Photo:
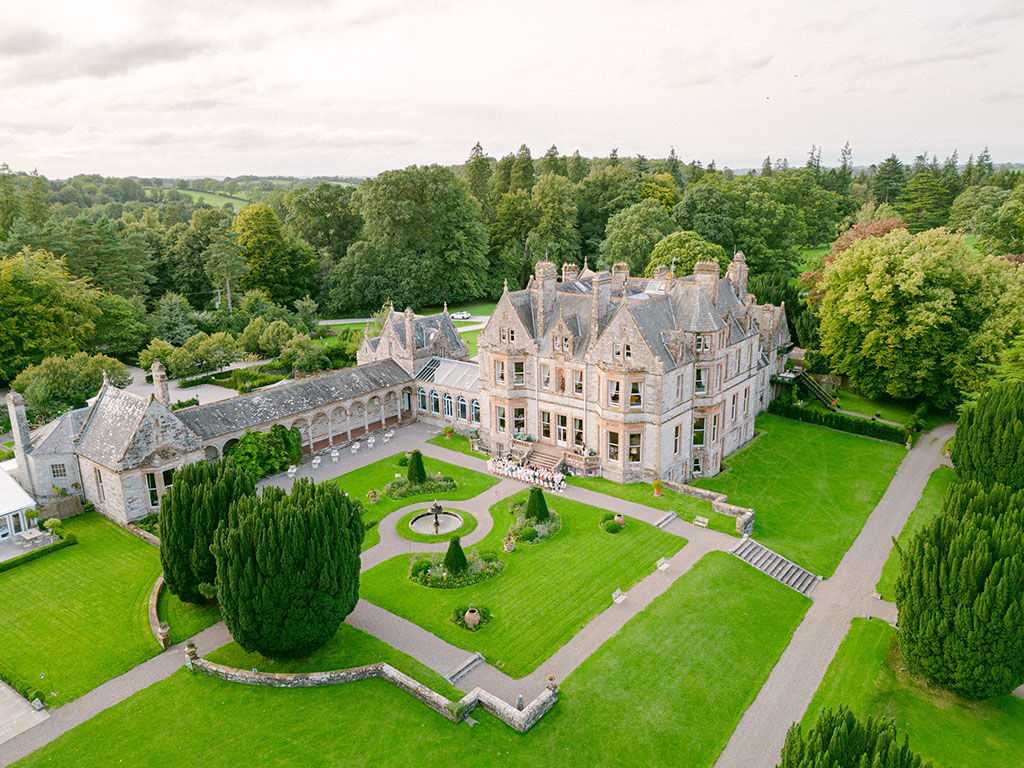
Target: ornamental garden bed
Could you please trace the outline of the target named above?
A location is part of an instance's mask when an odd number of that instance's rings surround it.
[[[437,553],[426,554],[413,556],[410,561],[409,572],[409,579],[419,585],[436,589],[456,589],[481,583],[500,573],[504,567],[496,552],[489,550],[479,552],[474,548],[466,557],[467,565],[463,572],[454,572],[445,565],[445,555]]]

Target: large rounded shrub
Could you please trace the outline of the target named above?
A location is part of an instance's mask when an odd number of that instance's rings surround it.
[[[999,484],[988,489],[973,481],[952,486],[939,516],[912,539],[902,557],[901,571],[894,589],[899,610],[898,645],[909,667],[933,682],[971,700],[1007,694],[1024,682],[1024,491],[1015,492]]]
[[[289,496],[279,488],[267,487],[262,498],[248,495],[232,505],[228,523],[217,530],[213,550],[217,565],[217,594],[225,622],[233,637],[244,650],[276,659],[306,656],[332,638],[344,618],[354,609],[358,598],[361,545],[364,533],[360,506],[351,502],[334,483],[315,485],[310,480],[298,480]]]

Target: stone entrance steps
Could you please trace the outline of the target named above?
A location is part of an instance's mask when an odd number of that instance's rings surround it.
[[[487,661],[481,653],[477,652],[471,656],[452,673],[447,678],[449,682],[454,685],[461,679]]]
[[[809,597],[811,592],[818,582],[818,577],[814,574],[799,566],[750,538],[745,538],[731,551],[734,555],[783,584]]]
[[[550,446],[535,443],[531,446],[531,450],[527,457],[527,461],[537,467],[550,471],[554,470],[562,463],[563,459],[562,449]]]

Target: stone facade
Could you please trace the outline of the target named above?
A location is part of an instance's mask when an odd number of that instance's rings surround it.
[[[723,278],[716,263],[699,261],[692,275],[673,277],[664,270],[652,279],[629,278],[627,265],[585,276],[567,264],[560,282],[553,263],[540,262],[526,290],[504,293],[478,342],[479,392],[482,409],[480,430],[494,453],[533,453],[589,468],[616,482],[671,480],[680,482],[720,472],[722,459],[752,438],[754,418],[773,398],[772,374],[783,370],[789,337],[783,308],[759,304],[746,290],[747,270],[743,254],[737,254]]]
[[[468,349],[454,325],[445,307],[441,314],[417,317],[409,307],[402,313],[395,312],[393,306],[388,313],[379,337],[371,337],[368,323],[363,343],[357,353],[358,365],[385,360],[394,360],[412,376],[433,357],[457,360],[468,360]]]

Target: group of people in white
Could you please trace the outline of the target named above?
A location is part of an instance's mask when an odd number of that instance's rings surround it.
[[[546,490],[557,492],[564,490],[565,486],[565,475],[561,472],[546,470],[536,467],[523,460],[510,458],[492,458],[487,461],[488,471],[493,474],[518,480],[522,482],[539,485]]]

